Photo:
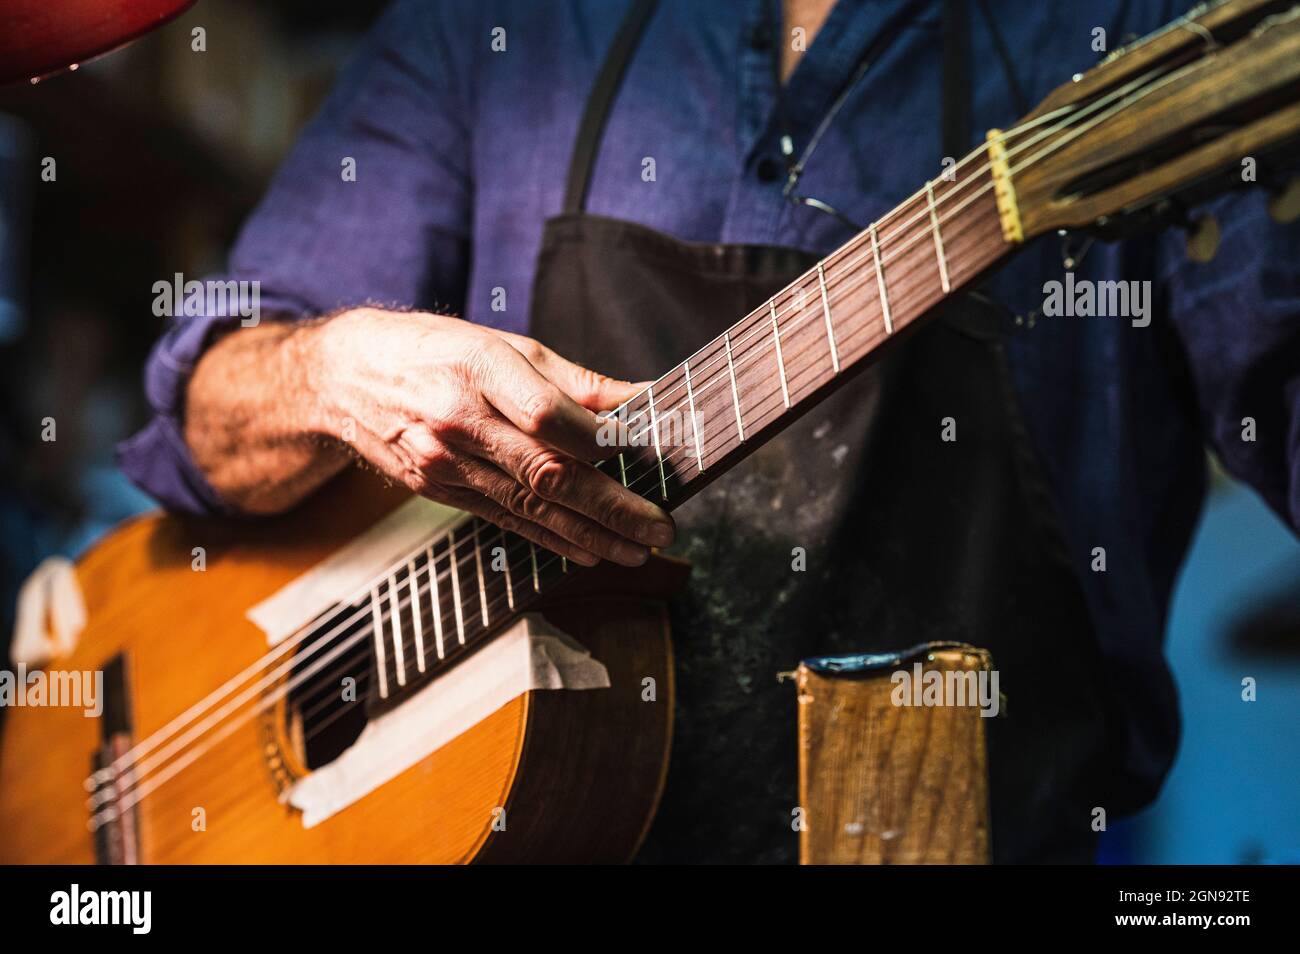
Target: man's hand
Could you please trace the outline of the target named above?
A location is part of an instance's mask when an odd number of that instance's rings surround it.
[[[598,410],[608,410],[638,391],[635,385],[610,379],[566,361],[536,341],[441,315],[358,309],[306,326],[279,325],[238,331],[212,346],[198,366],[188,393],[185,439],[216,490],[236,505],[256,512],[286,508],[339,469],[344,458],[300,439],[321,435],[347,444],[378,469],[426,497],[474,513],[586,566],[605,558],[630,566],[645,562],[648,545],[665,546],[673,540],[673,522],[661,510],[590,465],[610,452],[597,444]],[[282,391],[278,401],[261,389]]]

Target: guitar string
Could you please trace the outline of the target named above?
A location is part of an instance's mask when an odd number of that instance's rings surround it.
[[[367,626],[351,636],[288,683],[264,698],[263,703],[252,711],[245,712],[233,723],[228,723],[212,737],[208,738],[202,750],[193,749],[140,784],[139,779],[151,765],[140,764],[135,770],[134,789],[115,806],[111,806],[95,816],[97,821],[113,817],[114,812],[124,811],[170,779],[241,726],[276,703],[347,649],[373,633],[373,627]],[[258,690],[266,687],[258,687],[230,705],[239,707],[256,697]],[[400,600],[398,613],[409,607],[409,594]],[[270,678],[277,679],[297,661],[292,661]],[[328,638],[352,625],[355,619],[339,627]],[[384,610],[380,622],[391,621],[391,614]],[[209,726],[200,726],[191,731],[205,734]],[[222,712],[210,718],[220,720],[227,714]],[[154,759],[165,758],[169,753],[159,753]],[[175,745],[189,740],[177,740]],[[818,372],[814,366],[812,370],[814,375]],[[494,603],[500,607],[499,599]],[[458,562],[464,559],[458,555]]]
[[[824,353],[825,343],[820,337],[801,334],[802,329],[796,329],[795,334],[787,336],[785,349],[787,353],[787,382],[796,393],[802,391],[800,375],[790,373],[789,368],[801,368],[800,359],[809,354]],[[842,330],[838,337],[841,347],[856,350],[860,344],[856,341],[858,330],[867,328],[866,323],[856,321],[857,313],[842,313],[842,320],[848,324],[847,332]],[[894,302],[904,311],[913,311],[913,289],[898,282],[895,286]],[[396,585],[399,590],[410,585],[410,566],[397,566],[388,577],[388,582]],[[736,358],[735,366],[738,373],[752,360],[760,360],[768,356],[768,352],[753,347]],[[526,568],[527,556],[518,565],[507,555],[506,565],[494,567],[494,577],[504,577],[507,568],[512,579],[515,575],[516,568]],[[754,408],[749,414],[751,425],[764,426],[768,407]],[[681,452],[675,451],[664,456],[665,463],[670,464],[683,455],[693,457],[697,454],[690,450],[689,444],[683,444]],[[416,649],[414,655],[418,658],[420,654],[415,646],[414,628],[409,626],[406,630],[410,637],[402,640],[404,650]],[[507,591],[503,596],[492,598],[488,606],[499,610],[503,598],[508,606],[513,596]],[[715,450],[715,439],[711,437],[704,442],[708,445],[702,456],[707,460]],[[712,432],[715,436],[721,434],[724,442],[729,440],[726,434],[731,433],[726,427]],[[932,296],[935,290],[927,285],[919,290],[920,296]],[[949,235],[955,245],[963,237],[963,233],[953,232]],[[657,470],[655,458],[650,458],[646,465],[649,471]],[[451,573],[449,569],[437,571],[439,580],[445,579]],[[420,595],[426,594],[431,587],[416,584]],[[815,375],[822,375],[823,369],[816,364],[813,369]],[[639,481],[628,482],[629,488],[635,489]],[[774,389],[765,397],[774,398],[778,392]],[[867,304],[869,308],[877,302],[873,298]],[[305,718],[313,712],[309,709],[303,712]],[[416,566],[417,575],[424,567]],[[498,548],[494,547],[487,552],[495,553]],[[701,396],[705,388],[701,388],[697,395]],[[422,622],[421,631],[427,629]]]
[[[1021,171],[1029,165],[1054,151],[1055,145],[1050,146],[1044,150],[1040,151],[1040,153],[1033,157],[1032,156],[1030,161],[1023,163],[1017,165],[1013,171]],[[1058,129],[1049,131],[1047,134],[1051,134],[1051,132],[1058,131],[1061,129],[1067,128],[1074,120],[1073,118],[1062,123],[1058,124]],[[889,234],[889,237],[894,237],[905,232],[908,225],[904,225]],[[958,192],[962,186],[958,187],[950,190],[944,197],[945,201],[952,201],[953,195],[951,194]],[[1012,136],[1020,132],[1024,131],[1018,128],[1014,128],[1012,130],[1008,130],[1005,134],[1004,132],[1002,137],[1007,138]],[[896,214],[901,214],[901,210],[905,208],[908,203],[913,200],[907,200],[901,204],[899,208],[894,211],[891,215]],[[121,760],[124,764],[132,760],[133,753],[129,752],[124,754],[124,756]],[[909,246],[914,243],[921,238],[924,237],[924,233],[922,233],[913,237],[913,238],[907,245]],[[982,150],[978,150],[975,152],[971,155],[962,160],[963,163],[967,162],[975,155],[979,155]],[[990,186],[986,185],[981,191],[974,196],[970,197],[973,199],[986,192]],[[848,254],[849,249],[845,248],[835,254]],[[901,247],[894,256],[894,258],[900,257],[903,250]],[[954,211],[945,217],[945,220],[950,219],[957,213]],[[918,213],[918,216],[914,217],[909,224],[913,223],[919,220],[921,216]],[[1142,95],[1145,95],[1154,90],[1152,88],[1147,90],[1143,91]],[[205,711],[205,709],[210,707],[213,703],[209,703],[205,707],[200,709],[200,711]],[[626,405],[635,399],[635,395],[623,404]],[[1018,144],[1016,148],[1021,150],[1025,144]],[[1081,134],[1081,131],[1075,133],[1075,135],[1070,137],[1072,139],[1077,137],[1077,135]],[[970,199],[965,203],[963,203],[963,207],[967,204],[969,204]],[[886,215],[886,217],[880,221],[884,221],[890,217]],[[553,563],[555,558],[551,558],[549,562]],[[1102,117],[1097,120],[1099,122],[1106,117]],[[719,376],[714,375],[712,380],[714,380]],[[181,724],[188,724],[188,720],[187,720]],[[310,635],[310,631],[304,634],[305,635]],[[778,293],[778,297],[782,293]],[[355,616],[353,620],[354,622],[356,617]],[[200,703],[201,707],[204,704]],[[389,574],[385,574],[386,577]],[[832,258],[835,256],[833,254]],[[742,323],[744,321],[742,318]],[[117,761],[116,759],[114,765]],[[928,208],[927,211],[928,214]],[[93,781],[93,775],[92,778]]]

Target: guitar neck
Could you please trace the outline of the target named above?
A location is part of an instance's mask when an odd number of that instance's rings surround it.
[[[935,306],[970,283],[1012,249],[1003,236],[992,181],[978,154],[952,179],[936,179],[611,414],[606,433],[622,450],[600,464],[603,470],[640,495],[670,510],[679,506],[818,403],[920,323]],[[580,568],[523,539],[477,518],[469,518],[396,567],[353,607],[355,624],[368,630],[372,671],[371,704],[382,707],[396,703],[566,583]]]
[[[667,373],[615,413],[622,452],[605,463],[604,470],[641,495],[668,510],[679,506],[818,403],[920,323],[939,303],[972,282],[1013,248],[1004,238],[990,174],[977,157],[954,180],[936,179]]]

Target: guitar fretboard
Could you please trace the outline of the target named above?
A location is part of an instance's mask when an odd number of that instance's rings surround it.
[[[981,169],[958,181],[936,180],[659,379],[618,413],[626,421],[629,446],[605,468],[625,485],[667,509],[674,508],[800,416],[882,352],[882,347],[914,326],[939,302],[977,277],[1010,250],[1002,235],[988,171]]]

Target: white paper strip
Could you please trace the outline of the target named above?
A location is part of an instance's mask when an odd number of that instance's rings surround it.
[[[530,690],[609,688],[608,670],[582,646],[545,622],[539,615],[528,614],[465,661],[417,692],[409,701],[369,722],[355,743],[339,758],[295,783],[288,792],[288,802],[301,810],[303,827],[310,829],[355,802],[488,717],[511,700]]]
[[[353,600],[376,577],[420,545],[467,516],[464,512],[447,507],[421,497],[413,497],[371,528],[313,568],[246,612],[246,617],[266,633],[269,645],[274,646],[340,600]]]

